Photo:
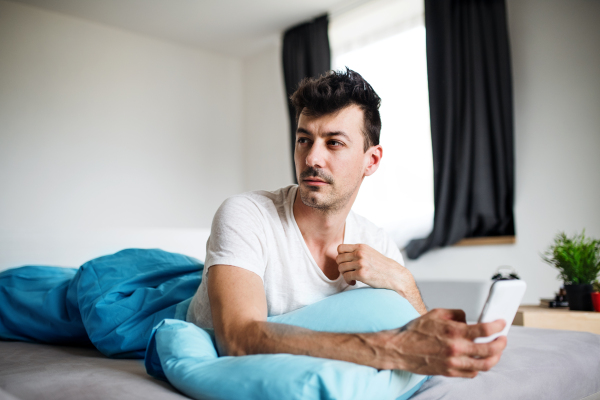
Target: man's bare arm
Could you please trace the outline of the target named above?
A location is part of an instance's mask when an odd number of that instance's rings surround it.
[[[478,371],[486,371],[497,363],[506,344],[504,336],[490,343],[476,344],[472,341],[475,337],[486,336],[502,330],[504,323],[500,321],[485,324],[469,325],[464,324],[464,313],[459,310],[435,310],[413,321],[403,328],[372,333],[355,334],[318,332],[298,327],[267,322],[267,305],[262,281],[256,274],[238,267],[223,265],[212,266],[207,276],[208,290],[215,333],[220,354],[237,355],[287,353],[348,361],[381,369],[401,369],[421,374],[472,377],[476,376]]]
[[[409,301],[414,308],[422,315],[428,312],[422,300],[420,292],[412,275],[406,268],[394,260],[385,256],[366,244],[342,244],[338,246],[338,254],[336,261],[339,266],[339,270],[347,283],[352,284],[357,280],[375,288],[384,288],[394,290]]]

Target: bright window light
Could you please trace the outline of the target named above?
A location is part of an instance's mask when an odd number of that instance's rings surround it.
[[[430,131],[425,42],[425,29],[422,23],[409,29],[343,52],[333,47],[333,69],[340,70],[347,67],[360,73],[373,87],[382,99],[380,111],[382,120],[381,143],[384,151],[380,168],[372,176],[365,178],[353,208],[355,212],[367,218],[388,232],[401,249],[412,239],[426,237],[432,229],[434,208],[433,191],[433,168]]]

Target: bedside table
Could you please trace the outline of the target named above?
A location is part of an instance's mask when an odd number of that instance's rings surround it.
[[[520,306],[512,325],[540,328],[566,330],[590,332],[596,334],[600,334],[600,312],[586,311],[572,311],[568,309],[545,308],[538,306]]]

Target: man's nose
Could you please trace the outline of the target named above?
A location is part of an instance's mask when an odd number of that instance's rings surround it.
[[[318,167],[322,168],[324,166],[325,150],[323,147],[323,145],[316,141],[310,148],[306,157],[306,165],[310,167]]]

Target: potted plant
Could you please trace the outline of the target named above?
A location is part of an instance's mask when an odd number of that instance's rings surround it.
[[[600,312],[600,282],[596,280],[593,284],[592,301],[594,307],[597,312]]]
[[[542,257],[545,262],[556,267],[559,271],[559,276],[564,282],[570,309],[572,310],[593,311],[592,296],[592,284],[596,279],[600,270],[600,241],[586,237],[584,232],[571,238],[563,232],[559,233],[554,240],[554,244],[546,251]]]

